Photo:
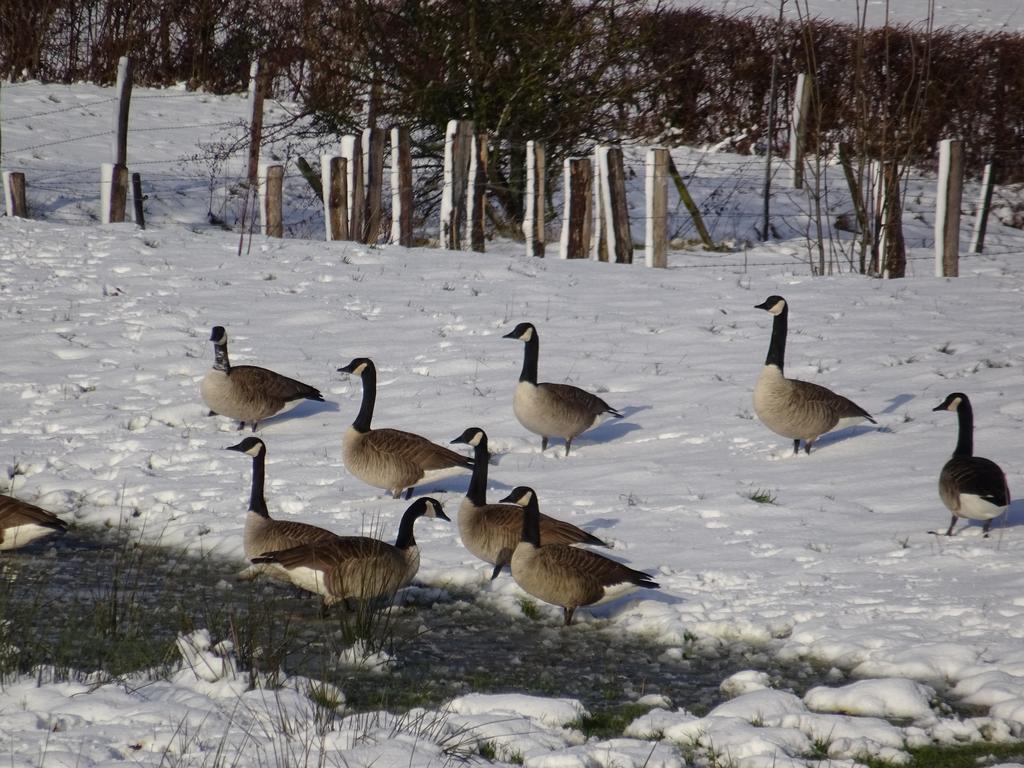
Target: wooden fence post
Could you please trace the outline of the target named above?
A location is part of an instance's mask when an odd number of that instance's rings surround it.
[[[993,162],[989,161],[985,166],[982,180],[977,212],[969,252],[979,254],[983,252],[987,226],[987,222],[990,210],[994,184]]]
[[[403,127],[396,126],[391,129],[391,178],[392,214],[391,243],[411,248],[413,242],[412,231],[413,198],[412,175],[411,142],[409,130]]]
[[[467,219],[470,232],[470,246],[472,250],[481,253],[485,251],[485,216],[489,135],[485,132],[474,134],[472,141],[472,150],[469,174],[469,182],[470,190],[467,196]]]
[[[628,202],[626,196],[624,162],[622,149],[618,147],[605,148],[602,154],[602,165],[601,170],[604,231],[604,236],[608,250],[608,260],[612,260],[613,255],[615,263],[632,263],[633,249],[628,212]]]
[[[260,216],[262,233],[268,237],[283,238],[282,196],[283,190],[284,167],[278,164],[268,165],[260,164],[258,171],[258,181]]]
[[[541,257],[545,256],[545,157],[543,144],[531,140],[526,143],[526,186],[524,198],[524,214],[523,229],[527,256]]]
[[[600,145],[595,147],[593,159],[593,182],[594,192],[593,197],[592,254],[592,259],[603,262],[608,262],[608,247],[606,235],[606,228],[604,223],[606,206],[605,201],[606,191],[606,157],[609,147]]]
[[[131,93],[132,89],[133,69],[131,59],[125,55],[119,59],[116,89],[118,96],[118,109],[115,119],[115,142],[113,156],[113,163],[121,165],[127,165],[127,139]]]
[[[135,221],[140,229],[145,229],[145,220],[143,203],[144,199],[140,174],[136,172],[131,174],[132,194],[134,209],[134,215]]]
[[[560,257],[564,259],[579,259],[588,258],[590,254],[593,222],[593,213],[592,164],[590,158],[565,158],[563,166],[564,212],[560,243]]]
[[[790,159],[792,178],[792,186],[797,189],[803,189],[803,173],[807,118],[811,105],[812,81],[806,74],[800,73],[797,78],[792,109],[790,127]]]
[[[645,182],[646,200],[645,248],[646,263],[648,267],[667,267],[667,171],[670,152],[664,148],[652,148],[647,151],[645,164],[646,174]]]
[[[366,156],[367,182],[365,205],[365,220],[363,236],[360,242],[371,243],[377,242],[380,234],[382,211],[384,156],[386,133],[384,129],[378,128],[368,128],[364,133]]]
[[[341,140],[341,155],[346,161],[347,170],[348,212],[348,236],[350,240],[361,242],[361,237],[364,230],[365,194],[365,182],[361,136],[357,135],[344,135]]]
[[[902,207],[900,193],[900,184],[901,174],[897,162],[889,160],[881,163],[881,174],[880,179],[882,204],[879,249],[880,272],[883,278],[901,278],[905,276],[906,252],[902,224]]]
[[[935,225],[935,238],[936,276],[958,277],[959,239],[963,181],[963,141],[948,139],[940,142],[938,189]]]
[[[348,222],[347,185],[347,160],[337,155],[322,155],[320,160],[325,226],[326,241],[349,240]]]
[[[7,216],[13,217],[28,218],[25,175],[23,172],[3,172],[2,176],[4,189],[5,207]]]
[[[126,165],[108,163],[102,163],[101,168],[101,222],[104,224],[124,222],[125,216],[129,175]]]
[[[470,168],[472,152],[472,137],[475,132],[474,121],[462,120],[450,120],[446,129],[444,164],[444,184],[442,193],[440,234],[442,248],[457,250],[462,248],[465,234],[467,200]]]

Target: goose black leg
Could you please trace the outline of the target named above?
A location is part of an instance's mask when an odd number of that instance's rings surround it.
[[[799,454],[800,446],[800,441],[798,437],[796,440],[795,438],[793,442],[794,450],[794,455],[798,455]]]
[[[957,516],[953,514],[950,525],[946,533],[946,536],[952,536],[957,520]]]
[[[546,436],[542,436],[542,451],[546,450],[548,445],[548,439]]]

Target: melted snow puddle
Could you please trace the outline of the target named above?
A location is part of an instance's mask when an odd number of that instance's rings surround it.
[[[465,693],[515,693],[577,698],[593,712],[633,703],[645,695],[663,696],[673,705],[700,714],[729,698],[719,688],[722,680],[744,669],[769,673],[773,686],[802,695],[809,687],[828,682],[824,674],[809,667],[781,667],[762,651],[734,647],[714,656],[704,652],[692,655],[619,632],[604,623],[579,624],[567,629],[551,622],[512,617],[483,605],[472,593],[458,595],[442,590],[413,590],[418,603],[392,610],[387,668],[341,662],[347,646],[338,609],[321,619],[319,599],[282,584],[236,582],[234,564],[185,556],[163,548],[127,545],[112,534],[78,529],[0,558],[0,614],[12,617],[21,635],[0,636],[16,648],[22,636],[36,648],[60,648],[60,660],[38,655],[30,663],[56,663],[61,668],[126,672],[131,660],[168,659],[166,653],[179,633],[206,627],[216,640],[230,638],[243,669],[256,664],[269,673],[277,669],[331,682],[345,692],[348,706],[355,710],[433,706]],[[133,657],[108,637],[95,638],[97,623],[110,635],[111,614],[119,613],[117,632],[132,640]],[[139,643],[152,645],[150,654],[136,649]]]

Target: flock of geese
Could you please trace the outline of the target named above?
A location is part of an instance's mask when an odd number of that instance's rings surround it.
[[[414,488],[435,473],[464,469],[472,473],[456,517],[461,541],[471,554],[492,566],[492,580],[507,566],[518,586],[537,599],[562,608],[565,624],[570,624],[577,608],[601,602],[638,587],[659,588],[651,576],[588,548],[610,546],[584,529],[541,513],[536,491],[521,485],[496,504],[486,497],[490,456],[486,432],[472,426],[450,442],[472,447],[472,458],[406,430],[371,427],[376,399],[376,369],[371,359],[360,356],[337,371],[361,378],[362,395],[359,411],[343,436],[342,455],[346,471],[369,485],[410,501]],[[390,598],[414,579],[421,561],[413,527],[420,517],[450,520],[438,499],[422,496],[407,506],[393,544],[371,536],[343,536],[311,524],[270,518],[264,494],[267,445],[252,435],[229,448],[252,458],[251,492],[244,532],[244,553],[252,565],[245,573],[248,578],[263,574],[321,596],[325,605]],[[785,377],[784,363],[789,307],[785,298],[774,294],[756,307],[774,316],[767,357],[753,394],[754,410],[763,424],[809,454],[816,439],[831,431],[861,421],[876,422],[868,412],[850,400],[820,385]],[[523,364],[513,399],[513,411],[524,428],[540,436],[543,451],[551,438],[563,439],[568,457],[573,439],[606,418],[624,415],[598,397],[575,386],[538,381],[539,335],[534,324],[523,322],[504,337],[525,343]],[[226,329],[216,325],[209,336],[214,348],[214,365],[200,383],[201,396],[213,415],[227,416],[255,432],[259,423],[304,399],[323,401],[318,389],[260,366],[231,366]],[[957,412],[959,432],[955,450],[939,474],[939,496],[953,516],[945,535],[952,536],[958,519],[983,521],[983,535],[1011,503],[1004,472],[991,460],[973,455],[973,414],[968,395],[954,391],[934,409]],[[47,510],[0,494],[0,551],[21,547],[46,535],[67,530],[67,524]]]

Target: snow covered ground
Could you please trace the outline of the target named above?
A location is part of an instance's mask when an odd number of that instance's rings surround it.
[[[948,0],[782,0],[784,16],[793,19],[818,18],[831,19],[850,24],[864,23],[870,27],[883,27],[888,19],[888,24],[904,24],[924,26],[933,12],[933,27],[963,27],[992,32],[1012,32],[1024,29],[1024,6],[1016,0],[976,0],[965,2]],[[750,13],[778,17],[780,0],[674,0],[680,5],[696,5],[731,14],[744,15]]]
[[[1024,502],[1015,502],[988,539],[972,524],[950,539],[931,534],[950,520],[935,490],[938,473],[956,441],[956,417],[931,411],[949,391],[966,391],[975,405],[977,452],[1000,462],[1015,493],[1024,487],[1020,460],[1024,339],[1017,319],[1024,290],[1024,233],[992,224],[992,255],[963,257],[960,279],[933,278],[928,206],[906,214],[913,278],[886,282],[859,276],[809,277],[806,240],[795,238],[724,254],[672,252],[669,269],[526,258],[517,244],[493,243],[486,254],[254,237],[238,256],[239,236],[205,224],[209,192],[194,173],[150,173],[149,228],[95,225],[94,164],[109,152],[110,91],[25,85],[4,91],[4,169],[26,169],[34,220],[0,219],[0,489],[46,507],[78,525],[128,522],[146,539],[240,561],[251,461],[224,449],[240,439],[233,422],[205,414],[197,384],[212,362],[210,326],[227,327],[233,364],[261,364],[320,387],[327,399],[266,421],[259,431],[269,448],[267,497],[273,515],[355,534],[377,520],[391,536],[405,507],[344,472],[340,436],[359,408],[360,384],[335,371],[355,356],[372,356],[380,373],[375,425],[405,428],[446,443],[471,425],[486,428],[497,459],[489,474],[492,500],[523,483],[537,489],[542,509],[614,541],[614,556],[656,575],[663,588],[579,612],[577,620],[655,639],[671,655],[693,647],[749,643],[782,660],[810,660],[831,671],[832,684],[796,698],[752,670],[722,682],[733,699],[699,719],[680,701],[659,701],[618,740],[588,742],[567,724],[580,717],[579,702],[514,696],[466,696],[437,711],[353,716],[323,728],[306,679],[294,677],[280,690],[247,690],[220,638],[197,634],[181,639],[183,666],[170,680],[63,683],[24,679],[0,690],[0,751],[9,765],[268,765],[427,766],[489,743],[497,760],[537,766],[683,766],[696,754],[726,757],[735,766],[852,765],[864,754],[900,762],[908,745],[1014,739],[1024,734]],[[826,436],[807,457],[755,419],[750,397],[768,346],[772,318],[753,307],[774,293],[791,301],[787,373],[835,388],[872,412],[879,423]],[[545,452],[512,416],[511,398],[523,356],[522,343],[500,338],[523,319],[536,323],[541,339],[540,378],[589,388],[626,414],[579,437],[569,458],[558,441]],[[455,525],[431,521],[416,528],[423,556],[419,580],[435,588],[459,587],[511,621],[523,621],[522,593],[507,574],[497,580],[461,546]],[[243,99],[143,91],[136,114],[178,132],[173,143],[154,132],[149,158],[181,165],[213,128],[244,115]],[[426,487],[454,513],[467,483],[462,475]],[[57,182],[62,169],[78,170],[79,196]],[[557,627],[560,611],[541,605],[542,622]],[[976,706],[978,717],[957,716],[947,704]],[[43,115],[49,109],[69,113],[71,126]]]

